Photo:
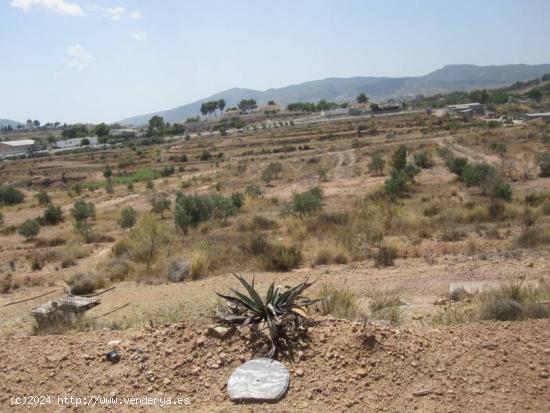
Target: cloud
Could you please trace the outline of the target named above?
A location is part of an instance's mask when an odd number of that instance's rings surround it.
[[[131,31],[130,35],[134,40],[141,41],[146,39],[147,38],[147,34],[144,32],[140,30],[136,30],[138,31],[132,32]]]
[[[74,44],[76,45],[69,46],[66,51],[66,55],[63,61],[66,67],[76,69],[81,71],[85,69],[91,62],[95,60],[94,56],[90,55],[80,44]]]
[[[142,14],[141,10],[135,10],[130,14],[130,18],[136,20],[140,19]]]
[[[118,21],[126,11],[125,7],[117,6],[115,7],[109,8],[105,8],[104,17],[110,18],[109,19]]]
[[[12,0],[10,4],[11,7],[18,8],[26,12],[34,8],[39,8],[49,10],[62,15],[81,16],[85,15],[81,7],[77,4],[73,3],[69,3],[63,0]]]

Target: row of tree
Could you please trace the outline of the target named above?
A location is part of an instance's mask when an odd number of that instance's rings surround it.
[[[201,104],[200,111],[203,116],[207,116],[213,114],[217,117],[217,112],[219,109],[220,115],[222,114],[225,107],[226,107],[226,103],[224,99],[218,99],[220,100],[215,100],[204,102]]]

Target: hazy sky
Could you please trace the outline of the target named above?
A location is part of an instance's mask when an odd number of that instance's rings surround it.
[[[30,118],[46,121],[77,122],[115,121],[128,116],[172,108],[232,87],[264,89],[330,77],[369,75],[399,76],[424,74],[450,63],[497,64],[520,63],[550,63],[550,0],[399,1],[335,0],[230,0],[224,1],[154,0],[0,0],[0,76],[2,87],[0,102],[0,117],[23,121]]]

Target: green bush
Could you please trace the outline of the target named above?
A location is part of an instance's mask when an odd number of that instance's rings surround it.
[[[397,171],[402,170],[405,168],[407,161],[407,150],[406,146],[402,145],[397,149],[392,156],[392,168]]]
[[[385,161],[381,156],[379,153],[374,153],[371,158],[371,161],[368,166],[369,171],[379,176],[382,176],[384,172],[385,162]]]
[[[233,197],[225,197],[219,194],[201,195],[186,195],[178,193],[176,199],[176,206],[174,216],[176,226],[182,231],[187,232],[190,227],[195,227],[200,223],[212,219],[224,220],[237,213],[239,208],[235,205]]]
[[[30,220],[27,220],[22,224],[18,227],[18,234],[22,236],[27,240],[31,240],[32,239],[38,235],[40,228],[39,224],[36,220],[32,219],[28,219]]]
[[[137,213],[135,209],[131,207],[126,207],[121,211],[121,215],[119,220],[118,223],[119,224],[121,228],[125,229],[132,228],[135,224],[137,220]]]
[[[458,157],[456,158],[451,158],[447,160],[447,166],[450,171],[451,172],[460,177],[461,177],[464,171],[464,170],[468,164],[468,159],[464,157]]]
[[[271,270],[282,271],[289,271],[299,266],[302,260],[302,255],[299,247],[295,246],[288,246],[281,244],[276,244],[272,246],[271,251],[270,257],[269,257],[267,269]]]
[[[299,193],[294,193],[292,197],[292,202],[290,208],[291,212],[296,215],[301,216],[313,214],[319,211],[322,207],[322,203],[323,193],[321,187],[314,187],[306,191]]]
[[[262,173],[261,178],[264,182],[268,183],[272,181],[273,179],[277,179],[280,172],[282,172],[282,164],[279,162],[271,162]]]
[[[80,200],[76,202],[71,210],[71,214],[76,221],[86,221],[89,219],[95,219],[95,207],[92,202],[87,202]]]
[[[245,194],[250,197],[253,198],[257,198],[262,197],[263,193],[259,185],[255,184],[249,184],[245,189]]]
[[[424,151],[414,155],[414,161],[416,165],[417,166],[423,169],[428,169],[433,168],[434,164],[434,162],[432,158],[430,153],[426,151]]]
[[[13,205],[18,204],[23,202],[25,197],[23,193],[17,189],[9,186],[0,186],[0,205]]]
[[[392,200],[394,200],[405,195],[409,189],[410,178],[405,171],[401,170],[397,170],[393,169],[390,178],[385,181],[384,186],[384,193]]]
[[[60,207],[55,207],[54,205],[50,204],[44,212],[42,217],[42,221],[47,225],[56,225],[61,222],[63,221],[63,215],[62,211]]]
[[[38,199],[39,204],[44,206],[49,204],[51,201],[50,197],[46,191],[44,190],[40,190],[36,195],[37,201]]]

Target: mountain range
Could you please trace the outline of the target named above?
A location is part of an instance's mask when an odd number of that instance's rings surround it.
[[[18,125],[22,125],[22,123],[20,122],[8,119],[1,119],[0,117],[0,127],[6,127],[10,126],[15,129]]]
[[[371,77],[327,78],[279,88],[273,88],[263,91],[241,88],[234,88],[223,91],[197,101],[168,110],[130,117],[117,122],[126,125],[145,125],[153,115],[161,116],[168,122],[183,122],[187,117],[196,116],[200,113],[200,106],[204,101],[225,99],[227,107],[236,106],[241,99],[255,99],[260,105],[272,100],[283,106],[295,101],[316,102],[322,99],[337,102],[352,102],[360,92],[366,93],[372,101],[378,102],[393,99],[412,97],[421,94],[426,95],[483,88],[495,88],[507,86],[517,81],[524,81],[540,77],[550,71],[550,64],[528,65],[522,64],[481,66],[465,64],[459,65],[447,65],[426,75],[413,77]]]

